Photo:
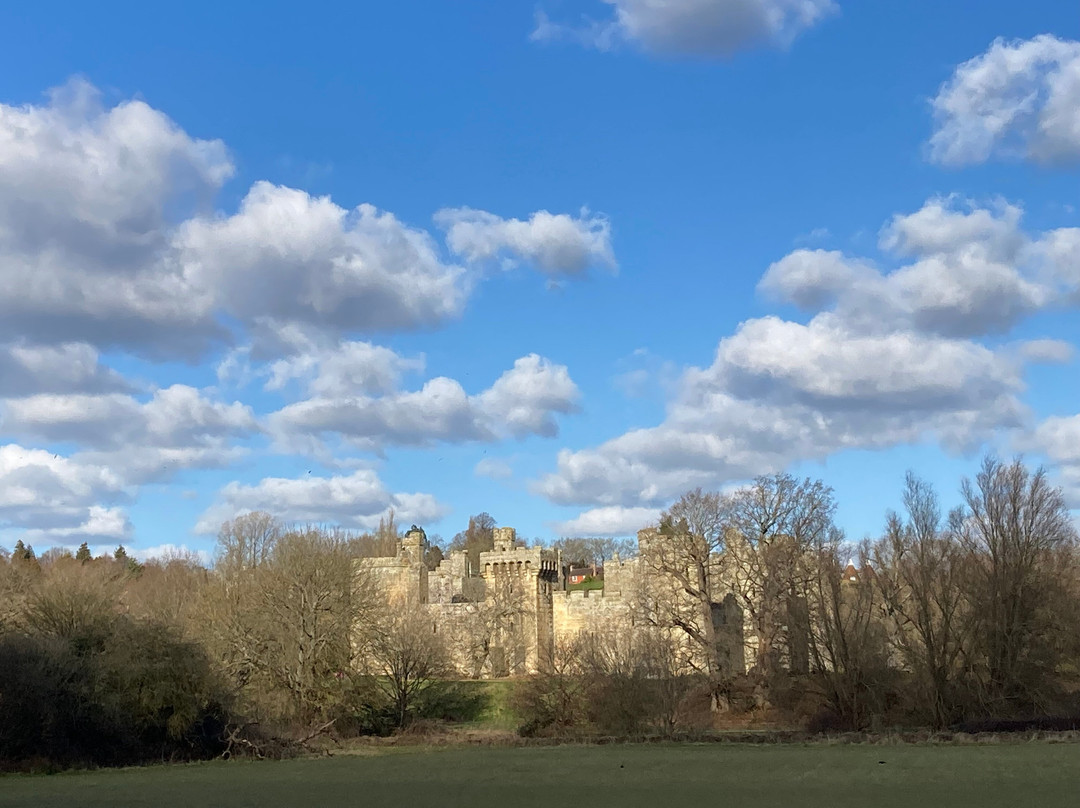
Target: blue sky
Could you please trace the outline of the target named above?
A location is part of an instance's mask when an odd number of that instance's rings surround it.
[[[837,489],[840,523],[856,538],[878,530],[908,467],[938,483],[947,502],[987,448],[1044,462],[1080,505],[1076,303],[1080,279],[1080,32],[1074,11],[1062,2],[705,0],[505,3],[400,1],[392,4],[29,4],[5,13],[0,49],[0,489],[0,543],[79,544],[210,549],[214,524],[243,509],[262,507],[286,518],[368,527],[388,508],[448,538],[481,509],[530,536],[632,532],[686,488],[734,486],[749,475],[786,469],[823,478]]]

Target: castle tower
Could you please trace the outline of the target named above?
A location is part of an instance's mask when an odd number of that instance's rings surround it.
[[[423,564],[428,547],[428,543],[425,531],[414,524],[405,534],[401,542],[401,554],[407,558],[410,564]]]

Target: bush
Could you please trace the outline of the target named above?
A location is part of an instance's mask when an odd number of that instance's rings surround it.
[[[511,705],[519,720],[518,734],[524,737],[532,737],[554,734],[582,724],[586,718],[587,700],[582,678],[565,674],[539,674],[521,680],[515,683],[511,698]]]
[[[67,637],[32,634],[10,634],[0,637],[0,727],[0,760],[9,767],[35,758],[61,765],[119,765],[166,759],[191,759],[211,757],[224,751],[227,720],[226,703],[208,659],[198,646],[185,642],[165,627],[117,617],[107,634],[95,634],[95,642],[88,644],[86,632],[74,631]]]

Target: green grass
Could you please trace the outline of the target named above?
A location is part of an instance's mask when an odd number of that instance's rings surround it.
[[[603,590],[604,586],[604,583],[602,579],[586,580],[580,583],[567,585],[567,591],[586,591]]]
[[[881,746],[853,745],[759,746],[726,744],[528,747],[395,748],[375,753],[275,762],[221,762],[54,775],[0,777],[0,806],[66,806],[75,807],[176,806],[366,806],[507,808],[575,803],[586,793],[590,807],[674,806],[679,805],[823,808],[913,806],[919,807],[1076,806],[1080,792],[1080,746],[1063,744],[1027,743],[977,746]]]

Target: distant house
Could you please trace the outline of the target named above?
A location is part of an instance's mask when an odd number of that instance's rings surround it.
[[[572,585],[584,583],[587,579],[591,578],[594,580],[603,580],[603,567],[589,566],[591,567],[571,567],[567,574],[568,583]]]

